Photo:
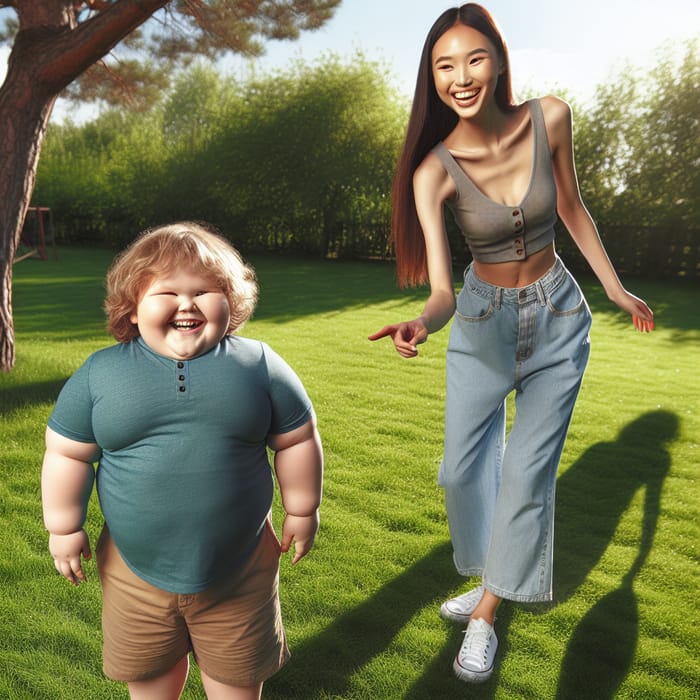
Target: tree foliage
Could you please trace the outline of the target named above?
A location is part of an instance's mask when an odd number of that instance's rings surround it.
[[[697,41],[690,41],[670,51],[668,45],[661,47],[654,58],[654,71],[641,71],[632,66],[625,66],[617,79],[599,86],[592,109],[576,113],[576,152],[579,176],[584,197],[597,219],[608,251],[621,272],[698,280],[700,276],[699,206],[700,202],[700,115],[697,108],[697,96],[700,89],[700,58]]]
[[[149,106],[174,70],[198,55],[216,57],[229,50],[253,54],[261,52],[264,39],[296,38],[301,30],[316,28],[329,18],[341,0],[255,0],[236,2],[223,0],[0,0],[5,25],[0,41],[12,43],[5,80],[0,89],[0,162],[4,163],[0,175],[0,369],[8,370],[14,365],[14,339],[11,298],[12,265],[25,213],[34,185],[38,161],[48,121],[57,95],[82,78],[70,95],[113,102],[118,94],[128,96],[133,105]],[[111,52],[119,43],[125,54],[118,61]],[[104,75],[120,90],[104,89]]]
[[[643,73],[630,64],[622,68],[618,76],[597,87],[594,103],[585,109],[575,105],[575,145],[578,176],[584,199],[599,220],[605,224],[647,226],[665,226],[676,224],[694,228],[699,220],[700,190],[700,115],[697,108],[697,96],[700,91],[700,57],[697,41],[692,40],[683,45],[680,57],[658,52],[654,70]]]
[[[697,226],[700,216],[700,112],[698,108],[698,96],[700,92],[700,58],[698,40],[687,43],[681,61],[674,61],[671,56],[660,54],[654,72],[637,81],[639,91],[637,119],[621,125],[627,145],[625,164],[625,186],[612,209],[614,216],[623,217],[625,211],[633,211],[642,222],[649,225]]]
[[[114,48],[88,67],[66,86],[62,96],[77,103],[98,102],[107,106],[128,106],[132,109],[146,109],[159,101],[161,92],[169,87],[171,77],[201,56],[213,61],[232,51],[251,57],[262,55],[266,40],[298,39],[301,31],[317,29],[330,18],[341,0],[253,0],[242,2],[227,0],[168,0],[152,3],[157,7]],[[68,24],[74,29],[114,10],[115,6],[127,4],[122,0],[85,0],[74,2],[53,2],[57,5],[65,5]],[[52,0],[0,0],[0,7],[16,8],[16,12],[5,17],[4,27],[0,32],[0,44],[14,42],[22,21],[31,15],[21,7],[31,4],[41,7]]]

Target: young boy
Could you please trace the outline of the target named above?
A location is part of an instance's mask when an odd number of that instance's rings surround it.
[[[106,309],[109,329],[119,343],[92,354],[63,387],[48,423],[42,475],[42,499],[51,555],[58,571],[74,585],[85,580],[80,557],[91,558],[90,543],[83,527],[97,463],[97,490],[105,523],[95,552],[103,593],[104,672],[112,679],[127,682],[131,698],[179,698],[188,675],[190,650],[194,653],[208,698],[251,700],[260,699],[263,682],[287,661],[289,654],[281,621],[278,593],[279,555],[294,546],[293,564],[310,551],[319,525],[323,456],[312,404],[294,371],[264,343],[233,335],[253,313],[257,298],[255,274],[224,239],[196,224],[183,222],[145,232],[115,260],[107,276]],[[274,465],[285,513],[280,545],[269,521],[274,486],[266,448],[274,450]]]

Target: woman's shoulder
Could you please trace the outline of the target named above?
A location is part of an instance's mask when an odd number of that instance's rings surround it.
[[[447,175],[443,161],[436,151],[441,147],[447,150],[447,146],[441,141],[432,149],[431,149],[417,167],[414,174],[414,183],[418,180],[424,182],[439,181],[445,178]]]
[[[559,97],[551,95],[538,98],[541,107],[548,138],[552,152],[562,145],[570,145],[572,138],[572,111],[571,107],[567,101]]]
[[[414,191],[416,194],[420,191],[428,193],[432,196],[436,196],[441,201],[453,195],[455,188],[453,181],[446,169],[445,165],[433,148],[418,166],[415,171],[413,177],[413,181]]]
[[[558,124],[562,122],[570,122],[572,110],[570,105],[566,100],[554,95],[546,95],[536,99],[541,106],[544,118],[547,124]]]

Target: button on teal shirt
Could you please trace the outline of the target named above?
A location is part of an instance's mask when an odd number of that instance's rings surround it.
[[[97,490],[105,521],[112,537],[128,565],[140,577],[158,588],[177,593],[200,592],[242,564],[254,549],[272,503],[273,481],[266,448],[267,435],[286,433],[306,423],[313,416],[313,408],[302,383],[287,363],[264,343],[232,335],[205,354],[192,360],[178,361],[154,353],[140,338],[95,352],[64,385],[48,424],[51,429],[70,439],[97,444],[102,450],[97,472]]]

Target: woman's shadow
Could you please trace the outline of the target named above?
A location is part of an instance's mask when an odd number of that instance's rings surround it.
[[[581,698],[601,700],[612,698],[628,673],[633,661],[639,633],[637,600],[633,588],[634,579],[644,565],[652,546],[660,512],[662,487],[672,462],[667,447],[679,434],[679,418],[671,412],[659,410],[644,414],[623,428],[614,442],[599,442],[590,448],[558,479],[554,558],[555,562],[555,598],[557,603],[564,602],[574,594],[598,563],[613,539],[620,521],[638,490],[644,488],[644,502],[638,551],[636,557],[617,588],[606,595],[593,606],[575,628],[563,659],[556,696],[558,700]]]
[[[667,447],[679,434],[679,418],[669,411],[655,411],[640,416],[622,429],[614,441],[595,443],[557,480],[557,495],[554,556],[555,604],[560,604],[572,597],[596,566],[612,541],[621,520],[639,489],[645,490],[640,540],[636,558],[624,576],[619,588],[607,594],[590,609],[574,629],[562,663],[556,695],[556,700],[610,700],[631,668],[638,637],[638,608],[632,585],[635,577],[644,564],[651,549],[659,517],[662,486],[671,462]],[[460,638],[454,631],[426,672],[405,695],[405,700],[423,700],[434,697],[449,698],[458,696],[445,679]],[[499,639],[499,656],[506,657],[509,652],[508,630],[514,617],[513,605],[508,604],[501,607],[496,625]],[[462,685],[461,697],[494,698],[499,684],[499,666],[486,684],[476,687]]]
[[[638,635],[637,606],[631,583],[649,555],[659,516],[661,488],[671,463],[666,447],[678,434],[679,419],[670,412],[656,411],[641,416],[621,430],[615,441],[597,443],[590,448],[558,479],[555,557],[555,599],[560,603],[571,597],[592,571],[609,546],[622,517],[639,488],[645,488],[642,534],[636,559],[624,577],[620,588],[604,597],[591,608],[574,630],[562,664],[556,698],[562,700],[581,698],[603,700],[611,699],[630,668]],[[435,608],[435,625],[441,624],[436,613],[440,602],[454,587],[456,577],[451,561],[451,546],[447,542],[435,548],[375,593],[371,598],[334,620],[323,632],[294,648],[296,662],[266,683],[269,697],[305,700],[323,697],[343,697],[350,690],[352,674],[389,647],[393,639],[415,614],[427,606]],[[499,668],[484,685],[470,686],[456,679],[451,672],[452,660],[464,634],[461,628],[445,625],[447,640],[421,675],[403,695],[404,700],[495,697],[499,682]],[[499,655],[509,655],[508,629],[514,617],[512,605],[503,605],[498,616]],[[383,698],[382,688],[368,689],[368,698]]]

